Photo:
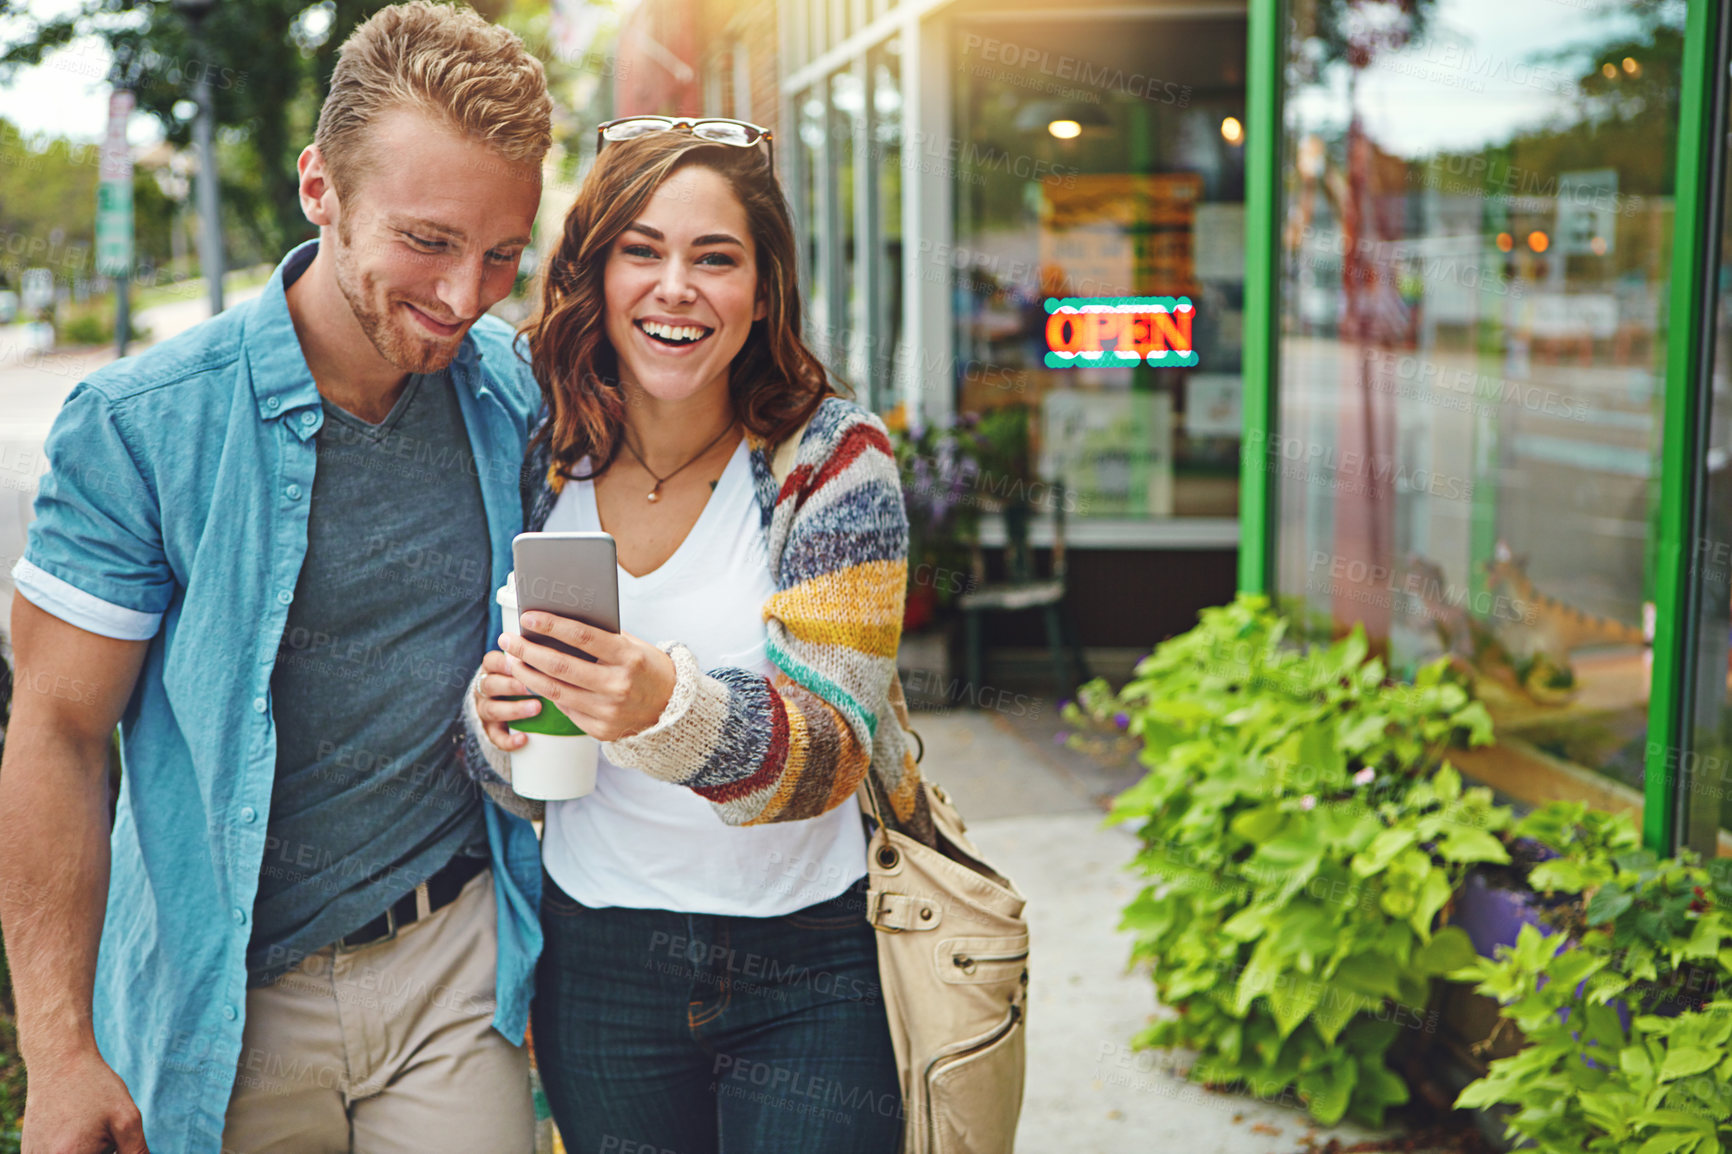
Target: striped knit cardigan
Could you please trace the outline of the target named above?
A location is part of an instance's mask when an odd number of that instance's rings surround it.
[[[674,640],[662,645],[675,661],[677,685],[657,722],[635,735],[602,745],[610,762],[690,789],[708,800],[724,823],[741,826],[811,818],[849,802],[867,774],[896,828],[930,845],[935,841],[924,790],[908,738],[900,693],[891,693],[905,597],[907,525],[899,477],[886,429],[876,415],[838,396],[823,401],[801,438],[790,474],[778,490],[771,469],[773,446],[749,437],[750,460],[774,587],[763,608],[773,678],[735,667],[700,673],[689,650]],[[491,797],[521,814],[527,807],[508,787],[510,757],[481,735],[471,686],[465,698],[464,760]],[[541,443],[525,462],[525,530],[544,527],[564,478],[550,475],[548,445]]]

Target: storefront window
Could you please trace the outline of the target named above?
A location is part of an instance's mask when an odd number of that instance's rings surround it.
[[[865,332],[864,301],[860,298],[857,271],[857,185],[856,171],[866,128],[866,94],[860,78],[853,70],[843,70],[831,76],[832,142],[835,170],[837,242],[838,262],[832,267],[833,287],[843,303],[838,323],[830,335],[832,371],[864,394],[865,374],[862,357]]]
[[[1276,589],[1311,636],[1328,636],[1360,622],[1398,674],[1445,653],[1474,676],[1503,740],[1466,767],[1525,801],[1570,795],[1639,810],[1651,664],[1653,558],[1683,4],[1579,5],[1540,0],[1447,0],[1381,8],[1386,20],[1326,0],[1293,0],[1286,67],[1278,423],[1259,451],[1277,473]]]
[[[1732,734],[1732,183],[1732,152],[1724,151],[1717,161],[1723,168],[1718,267],[1713,270],[1711,285],[1714,340],[1709,365],[1710,391],[1704,409],[1706,450],[1696,482],[1704,511],[1702,534],[1693,539],[1687,564],[1696,595],[1692,617],[1695,657],[1693,704],[1688,716],[1691,747],[1681,762],[1685,806],[1682,840],[1706,855],[1732,855]]]
[[[871,158],[877,189],[878,256],[873,337],[870,348],[870,379],[877,387],[875,401],[880,408],[892,404],[901,390],[893,386],[897,367],[905,364],[902,325],[903,230],[902,225],[902,159],[903,121],[900,76],[901,46],[899,37],[893,37],[870,54],[869,65],[872,77],[873,135]]]
[[[802,280],[807,294],[805,319],[808,333],[819,356],[828,360],[829,352],[826,329],[829,304],[828,279],[823,273],[831,256],[829,247],[834,235],[829,226],[826,187],[831,177],[829,170],[831,155],[828,119],[828,103],[821,88],[806,91],[798,101],[801,169],[798,191],[807,269]]]
[[[1122,18],[1122,9],[1093,18],[1083,9],[1067,20],[958,20],[954,168],[956,244],[917,253],[912,275],[949,278],[955,287],[957,409],[978,412],[1009,405],[1029,406],[1032,445],[1044,481],[1063,482],[1076,496],[1077,517],[1138,519],[1237,515],[1244,248],[1243,180],[1245,27],[1243,19]]]

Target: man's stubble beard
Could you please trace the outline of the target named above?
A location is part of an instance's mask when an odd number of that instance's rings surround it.
[[[357,277],[352,256],[353,242],[347,215],[339,217],[334,265],[336,279],[339,289],[362,330],[377,351],[388,363],[405,372],[424,374],[437,372],[447,367],[454,358],[463,337],[461,333],[448,344],[431,337],[418,340],[392,321],[390,302],[382,312],[373,305],[373,281],[365,275]]]

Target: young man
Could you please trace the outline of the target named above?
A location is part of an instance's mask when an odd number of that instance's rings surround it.
[[[29,1080],[25,1151],[345,1151],[528,1150],[532,1124],[523,1036],[538,934],[539,855],[530,825],[485,804],[457,761],[452,731],[470,675],[501,626],[491,596],[510,568],[510,541],[522,521],[518,475],[538,391],[504,324],[483,314],[510,291],[537,207],[551,111],[542,70],[516,37],[467,11],[417,0],[378,12],[344,45],[314,139],[299,159],[301,205],[320,236],[287,255],[262,296],[154,349],[100,370],[73,392],[54,425],[27,553],[16,567],[12,638],[20,674],[0,783],[0,905]],[[105,754],[118,722],[124,766],[112,837],[107,832]]]

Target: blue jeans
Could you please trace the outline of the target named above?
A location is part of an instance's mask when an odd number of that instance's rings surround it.
[[[902,1126],[902,1102],[878,975],[875,932],[864,920],[865,879],[838,897],[781,917],[759,918],[583,906],[544,875],[541,913],[545,939],[532,1010],[535,1055],[554,1118],[570,1154],[895,1154]]]

